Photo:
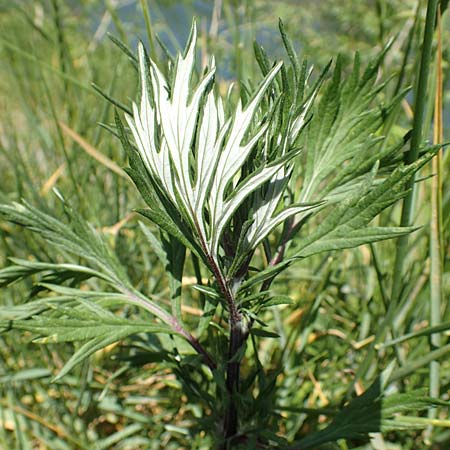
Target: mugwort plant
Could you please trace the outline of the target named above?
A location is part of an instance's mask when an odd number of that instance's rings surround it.
[[[316,76],[305,61],[300,61],[281,24],[280,28],[288,62],[271,63],[261,46],[255,45],[255,55],[263,76],[259,83],[251,80],[221,97],[217,84],[215,59],[199,75],[196,63],[197,30],[194,23],[185,52],[163,66],[150,58],[140,42],[137,57],[126,50],[140,77],[139,98],[130,110],[116,102],[115,124],[107,127],[118,137],[130,160],[127,172],[147,206],[136,211],[142,216],[138,226],[165,268],[170,287],[170,307],[131,282],[127,269],[101,233],[84,220],[58,192],[67,220],[62,220],[25,202],[0,205],[1,217],[35,232],[60,251],[61,260],[49,262],[15,258],[0,273],[2,286],[34,275],[36,281],[28,307],[9,307],[7,320],[0,321],[2,327],[27,331],[36,336],[35,343],[81,342],[54,380],[60,380],[72,369],[100,349],[131,336],[157,336],[158,351],[164,355],[161,365],[171,370],[180,381],[185,395],[201,409],[201,415],[191,433],[205,432],[217,448],[315,448],[320,444],[344,438],[359,438],[376,431],[399,428],[394,415],[407,409],[420,409],[439,402],[418,393],[383,396],[394,366],[389,366],[368,390],[336,414],[328,427],[302,439],[283,436],[278,429],[284,418],[278,415],[277,390],[284,371],[283,355],[291,342],[280,343],[280,356],[268,371],[258,356],[260,342],[280,336],[266,325],[266,317],[281,306],[295,308],[291,297],[277,294],[273,287],[278,275],[306,259],[325,252],[332,252],[405,235],[415,230],[411,227],[372,225],[373,219],[405,195],[405,186],[436,151],[435,147],[421,149],[421,157],[409,164],[401,163],[406,137],[398,142],[388,141],[379,133],[407,91],[381,105],[378,96],[387,84],[377,80],[379,68],[388,47],[363,71],[357,55],[350,75],[343,77],[340,59]],[[198,322],[186,319],[182,311],[188,296],[197,299],[202,314]],[[190,294],[183,285],[183,274],[193,270],[197,281]],[[123,312],[123,304],[137,307],[132,314]]]

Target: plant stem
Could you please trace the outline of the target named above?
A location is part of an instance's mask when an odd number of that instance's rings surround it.
[[[227,439],[237,434],[238,428],[238,413],[234,398],[234,394],[238,390],[240,370],[240,360],[232,360],[235,356],[242,344],[241,321],[234,323],[230,321],[230,336],[227,369],[226,385],[229,395],[229,400],[224,419],[224,437]]]
[[[229,311],[229,345],[227,366],[226,375],[226,385],[229,396],[228,403],[224,419],[223,429],[225,440],[237,434],[238,426],[238,415],[233,394],[238,390],[239,383],[240,361],[234,359],[245,338],[242,333],[242,316],[237,307],[233,296],[223,275],[213,259],[208,256],[212,268],[221,290],[226,300]]]
[[[203,358],[204,362],[211,370],[215,370],[217,366],[213,359],[193,335],[186,331],[177,319],[166,311],[147,299],[143,297],[138,293],[132,292],[129,288],[122,286],[120,290],[124,294],[130,298],[130,300],[146,309],[171,327],[174,332],[184,337],[189,343]]]
[[[228,307],[229,313],[229,340],[228,357],[226,375],[226,385],[229,396],[223,424],[223,430],[224,438],[227,439],[237,434],[238,428],[238,415],[236,405],[234,399],[234,393],[237,392],[239,384],[240,361],[233,359],[246,338],[242,332],[242,316],[236,304],[233,293],[230,289],[226,279],[216,262],[209,252],[204,238],[197,223],[196,226],[202,248]]]
[[[158,64],[157,54],[155,46],[155,40],[153,28],[147,1],[145,0],[140,1],[141,8],[143,12],[144,18],[150,49],[150,58]]]
[[[439,325],[441,321],[442,289],[442,237],[441,230],[442,217],[441,172],[441,149],[432,162],[432,172],[435,176],[431,179],[431,208],[430,231],[430,327]],[[438,41],[436,67],[436,83],[433,140],[435,144],[442,143],[443,139],[442,94],[443,81],[442,76],[442,45],[441,22],[440,9],[437,18],[437,33]],[[440,391],[440,380],[439,375],[440,369],[440,365],[439,361],[431,361],[430,366],[430,397],[439,397]],[[431,351],[441,348],[441,336],[438,332],[430,336]],[[425,441],[430,441],[433,429],[431,424],[425,432]],[[428,413],[428,419],[434,419],[437,417],[437,408],[431,408]]]
[[[431,60],[433,36],[438,0],[428,0],[423,46],[421,54],[420,68],[415,99],[413,126],[410,149],[405,155],[405,163],[410,164],[417,160],[422,139],[423,130],[422,128],[427,99],[427,93],[428,77]],[[404,269],[404,262],[406,258],[408,247],[408,234],[399,238],[397,242],[395,265],[394,266],[394,277],[391,295],[391,311],[395,307],[399,299],[402,287],[402,280]],[[403,201],[402,212],[400,226],[405,227],[410,226],[413,221],[413,202],[415,177],[414,175],[406,185],[406,190],[409,190]]]
[[[432,52],[432,44],[437,6],[438,0],[428,0],[422,52],[421,53],[419,76],[415,93],[415,103],[412,135],[410,149],[405,155],[404,160],[405,164],[410,164],[417,160],[422,139],[423,128],[423,121],[426,107],[428,78]],[[397,239],[396,256],[394,266],[394,275],[390,300],[388,309],[385,317],[378,327],[376,335],[367,355],[357,372],[355,380],[361,379],[366,373],[375,356],[375,346],[384,339],[386,332],[392,325],[401,296],[403,276],[404,272],[404,263],[406,259],[408,250],[408,235],[405,235]],[[415,175],[408,182],[405,187],[408,192],[403,201],[400,226],[405,227],[410,226],[413,221],[413,204]]]

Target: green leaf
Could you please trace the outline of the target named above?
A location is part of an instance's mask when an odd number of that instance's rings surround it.
[[[243,292],[251,288],[255,285],[264,281],[277,275],[288,267],[293,261],[292,259],[286,259],[278,264],[269,266],[265,269],[257,273],[246,280],[240,285],[239,289],[239,293]]]
[[[385,348],[394,345],[401,343],[414,338],[425,336],[431,336],[432,334],[450,330],[450,322],[446,322],[435,326],[426,328],[415,332],[408,333],[400,337],[377,345],[376,348],[379,349]]]
[[[252,328],[250,331],[251,334],[255,336],[269,338],[277,338],[281,337],[277,333],[265,330],[266,329],[256,328]]]
[[[360,72],[359,56],[356,55],[352,74],[345,78],[341,76],[341,58],[337,59],[335,68],[331,78],[327,84],[320,101],[314,105],[312,119],[306,132],[302,137],[301,143],[305,145],[306,163],[302,172],[304,179],[299,202],[309,202],[318,199],[333,197],[333,190],[351,183],[355,178],[368,172],[378,159],[383,165],[388,164],[394,154],[401,154],[400,146],[386,145],[386,140],[378,135],[380,128],[405,95],[406,91],[401,92],[386,105],[379,107],[373,102],[384,85],[377,83],[378,68],[386,49],[386,47],[367,68],[361,77]]]
[[[167,254],[163,247],[160,240],[155,236],[148,226],[143,223],[144,222],[139,221],[139,225],[141,229],[147,240],[151,246],[156,255],[164,267],[168,266],[169,262],[167,258]]]
[[[294,303],[292,299],[288,296],[284,295],[279,295],[269,298],[261,303],[260,308],[261,309],[263,309],[275,306],[282,305],[287,305],[292,304]]]
[[[143,216],[147,218],[160,227],[167,233],[175,238],[188,248],[197,256],[203,260],[205,259],[205,255],[200,249],[191,236],[186,237],[187,232],[185,233],[181,232],[179,226],[173,222],[172,218],[164,213],[163,212],[150,209],[138,209],[137,212]]]
[[[115,99],[108,94],[101,88],[94,83],[92,83],[92,87],[99,95],[107,100],[113,105],[120,109],[122,111],[128,114],[132,114],[128,107],[121,102],[119,100]]]
[[[39,343],[53,343],[87,341],[75,352],[55,379],[59,379],[69,372],[73,367],[81,362],[97,351],[113,343],[121,340],[131,335],[144,332],[149,333],[158,333],[175,334],[172,329],[164,325],[155,325],[146,321],[119,317],[99,306],[94,303],[82,303],[81,306],[69,308],[55,305],[49,305],[54,310],[54,314],[36,316],[31,320],[14,320],[10,321],[0,320],[0,327],[10,329],[16,329],[30,332],[35,335],[34,342]]]
[[[5,385],[15,383],[25,382],[29,382],[30,380],[34,380],[48,377],[52,375],[50,370],[47,368],[33,368],[31,369],[27,369],[19,371],[13,374],[0,377],[0,385]]]
[[[263,47],[259,45],[256,41],[254,41],[253,46],[253,48],[256,60],[258,64],[263,75],[265,77],[270,70],[270,62],[265,51]]]
[[[72,300],[72,298],[68,299],[67,297],[62,298],[59,296],[53,296],[50,298],[46,298],[28,302],[24,304],[13,305],[9,306],[3,305],[0,309],[0,320],[4,320],[5,325],[7,325],[3,331],[8,331],[11,321],[21,319],[26,319],[39,314],[49,309],[50,308],[49,303],[56,302],[66,302]]]
[[[55,281],[59,280],[64,281],[70,278],[76,278],[80,276],[82,280],[91,277],[96,277],[112,283],[115,281],[103,273],[82,265],[63,263],[47,263],[35,261],[24,260],[16,258],[9,258],[15,264],[0,270],[0,287],[6,286],[10,284],[24,279],[38,273],[50,273]]]
[[[384,209],[391,205],[405,194],[404,187],[413,174],[429,161],[437,149],[431,148],[429,152],[410,165],[398,168],[381,183],[373,185],[369,178],[363,191],[335,207],[321,222],[310,235],[301,240],[299,246],[296,250],[295,257],[304,258],[321,252],[355,247],[363,244],[396,237],[412,232],[416,229],[412,227],[368,227],[369,223]]]
[[[159,241],[154,234],[141,222],[139,222],[141,229],[168,273],[169,277],[170,297],[172,305],[172,310],[174,314],[181,323],[182,316],[181,313],[181,293],[182,279],[186,253],[186,247],[176,239],[171,236],[168,239],[164,237],[162,232]]]
[[[47,213],[39,210],[26,202],[7,204],[0,204],[0,215],[9,221],[20,225],[40,235],[51,245],[55,246],[64,252],[84,259],[99,270],[95,271],[89,268],[83,268],[79,265],[74,265],[74,270],[91,272],[93,276],[97,276],[112,283],[128,283],[128,278],[122,265],[117,257],[107,245],[102,236],[78,214],[74,211],[66,201],[60,197],[63,202],[64,210],[70,221],[70,225],[66,224]],[[33,263],[28,264],[21,259],[20,266],[29,268],[29,274],[32,274],[32,270],[37,270],[39,264],[46,263],[36,263],[33,269]],[[6,273],[5,283],[12,281],[14,268]],[[57,266],[53,265],[50,270],[58,270]]]
[[[222,296],[218,291],[210,287],[196,284],[191,286],[194,289],[204,294],[208,297],[212,299],[221,300]]]
[[[136,57],[126,44],[124,43],[119,39],[113,36],[112,34],[108,33],[108,36],[111,41],[127,56],[132,63],[137,70],[138,66],[138,61]]]
[[[219,303],[217,302],[210,302],[208,294],[205,299],[205,303],[203,309],[204,311],[202,316],[199,321],[197,329],[197,333],[198,339],[201,339],[206,330],[207,330],[216,311]]]
[[[283,43],[291,63],[294,70],[295,78],[296,83],[298,83],[299,75],[301,70],[297,55],[295,51],[292,43],[286,33],[284,27],[284,25],[281,19],[279,19],[279,28]]]
[[[261,303],[262,302],[269,297],[270,297],[271,293],[268,289],[264,291],[257,292],[255,293],[250,295],[246,295],[246,293],[242,291],[239,294],[237,298],[238,301],[241,306],[250,305],[255,302]]]
[[[431,398],[425,395],[426,389],[422,389],[406,393],[398,393],[386,396],[384,392],[395,365],[391,364],[375,381],[364,394],[354,399],[337,414],[330,425],[324,429],[309,436],[288,448],[292,450],[301,450],[315,448],[324,443],[336,441],[340,439],[357,439],[366,437],[371,433],[416,428],[424,428],[427,424],[422,421],[400,415],[406,412],[419,412],[436,405],[449,406],[449,402]]]

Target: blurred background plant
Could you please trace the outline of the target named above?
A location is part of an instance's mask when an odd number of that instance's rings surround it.
[[[193,16],[197,17],[202,64],[211,53],[217,57],[220,91],[226,93],[231,82],[254,80],[261,72],[253,56],[253,40],[262,45],[272,60],[286,58],[276,24],[280,16],[298,52],[314,65],[316,74],[340,52],[344,73],[351,73],[354,52],[358,50],[363,64],[371,61],[391,37],[397,37],[379,69],[381,79],[394,78],[378,95],[377,101],[386,103],[407,86],[416,82],[425,21],[426,2],[391,0],[361,2],[263,1],[75,1],[49,0],[0,3],[0,130],[1,204],[24,198],[40,209],[62,217],[63,207],[51,189],[56,186],[84,218],[103,233],[125,267],[133,285],[158,298],[168,298],[169,288],[163,268],[132,211],[143,204],[122,170],[127,160],[116,139],[97,124],[113,122],[113,107],[100,96],[95,86],[126,106],[136,97],[137,77],[119,48],[107,36],[108,31],[135,50],[138,38],[144,41],[156,59],[166,57],[153,37],[158,36],[170,54],[184,46]],[[431,394],[447,401],[450,382],[448,327],[450,285],[448,260],[450,192],[447,183],[449,156],[445,151],[437,165],[423,169],[422,177],[438,174],[415,189],[414,224],[424,226],[409,238],[402,273],[394,271],[396,242],[388,241],[338,253],[329,252],[291,267],[276,288],[279,295],[289,294],[294,303],[264,315],[265,322],[280,335],[280,339],[257,339],[260,363],[274,370],[262,383],[269,389],[261,395],[260,412],[278,406],[270,420],[277,433],[292,442],[321,428],[354,393],[363,393],[383,368],[395,358],[400,366],[391,375],[391,389],[412,391],[431,386]],[[157,341],[142,333],[105,348],[55,382],[50,381],[71,357],[77,344],[35,344],[25,334],[14,331],[0,335],[0,447],[66,449],[211,448],[212,443],[198,427],[212,427],[207,414],[186,392],[174,372],[173,361],[166,361]],[[423,122],[425,141],[448,142],[449,106],[449,19],[445,12],[440,26],[442,47],[435,42]],[[374,434],[370,443],[356,435],[340,440],[335,448],[388,449],[449,448],[450,433],[443,427]],[[50,262],[61,259],[61,255],[36,235],[3,221],[0,225],[0,263],[3,268],[11,257]],[[387,142],[395,142],[411,129],[414,94],[408,94],[380,134],[388,135]],[[2,290],[1,320],[9,319],[8,307],[24,304],[24,318],[30,313],[25,302],[34,284],[27,280]],[[187,300],[183,312],[185,320],[195,323],[200,315],[200,295],[188,287],[196,283],[195,268],[188,266],[182,281]],[[444,407],[421,413],[422,428],[435,424],[448,426],[448,410]],[[377,219],[381,225],[399,224],[400,203]],[[378,333],[388,310],[392,319],[385,336]],[[394,308],[389,308],[392,283],[400,286]],[[283,373],[276,372],[281,348],[292,349],[282,354]],[[442,332],[429,340],[429,326],[439,326]],[[189,365],[174,370],[188,371]]]

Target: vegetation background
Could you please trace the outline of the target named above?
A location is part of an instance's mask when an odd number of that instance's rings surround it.
[[[218,63],[221,88],[225,93],[232,81],[252,79],[260,72],[253,56],[253,40],[262,44],[272,59],[285,58],[277,27],[280,16],[290,37],[319,72],[330,59],[342,54],[344,70],[349,71],[355,50],[366,63],[393,37],[397,37],[383,62],[381,77],[394,79],[379,96],[389,98],[399,89],[415,83],[424,25],[426,2],[418,0],[318,1],[217,0],[213,1],[59,0],[1,1],[0,6],[0,203],[23,199],[57,215],[61,205],[51,189],[56,186],[87,220],[104,233],[126,267],[135,285],[163,299],[169,292],[164,271],[131,211],[142,204],[132,184],[122,176],[126,159],[117,140],[97,124],[113,122],[112,106],[95,90],[95,84],[128,106],[136,95],[137,79],[127,59],[107,36],[109,32],[135,50],[138,38],[149,44],[148,35],[158,36],[172,54],[186,42],[193,16],[198,20],[202,59],[213,53]],[[289,426],[278,431],[292,439],[306,435],[324,422],[342,402],[358,368],[365,363],[368,375],[353,387],[360,394],[394,356],[401,365],[397,375],[406,391],[431,386],[433,395],[449,401],[450,367],[449,315],[450,273],[449,261],[450,203],[448,152],[444,152],[438,165],[424,168],[422,176],[436,175],[416,187],[413,223],[422,227],[410,237],[401,280],[401,299],[394,313],[391,338],[398,338],[443,323],[440,339],[430,342],[429,332],[377,351],[368,350],[385,315],[391,286],[396,274],[394,268],[395,242],[390,241],[333,254],[325,254],[289,270],[277,288],[281,294],[289,293],[295,304],[268,315],[265,320],[279,333],[281,342],[293,339],[299,352],[290,359],[281,388],[277,392],[278,412]],[[201,410],[182,393],[182,387],[149,342],[137,336],[106,348],[56,382],[50,381],[74,352],[74,344],[37,345],[24,333],[12,332],[0,334],[0,448],[9,449],[181,449],[210,448],[204,435],[192,433],[192,427],[201,417]],[[449,21],[447,12],[442,16],[441,52],[436,34],[424,124],[425,136],[430,142],[448,142],[450,118]],[[425,429],[374,435],[371,443],[356,439],[339,441],[337,449],[449,449],[448,408],[422,412]],[[0,226],[0,267],[8,266],[10,257],[51,261],[59,256],[36,235],[2,222]],[[407,95],[389,132],[393,136],[402,136],[411,128],[413,96]],[[187,320],[196,323],[200,314],[198,296],[188,287],[196,282],[193,269],[183,277],[183,287],[189,294],[183,311]],[[28,281],[2,289],[2,306],[22,305],[32,286]],[[280,344],[264,338],[259,346],[261,362],[269,367]],[[376,220],[399,223],[399,204]],[[438,318],[430,318],[430,311],[436,311],[436,289],[439,293]],[[437,253],[440,264],[438,272],[430,261]],[[435,114],[435,98],[439,99],[437,111],[441,113],[441,122]],[[439,91],[438,74],[442,76],[443,91]],[[439,198],[437,210],[433,210],[433,198]]]

